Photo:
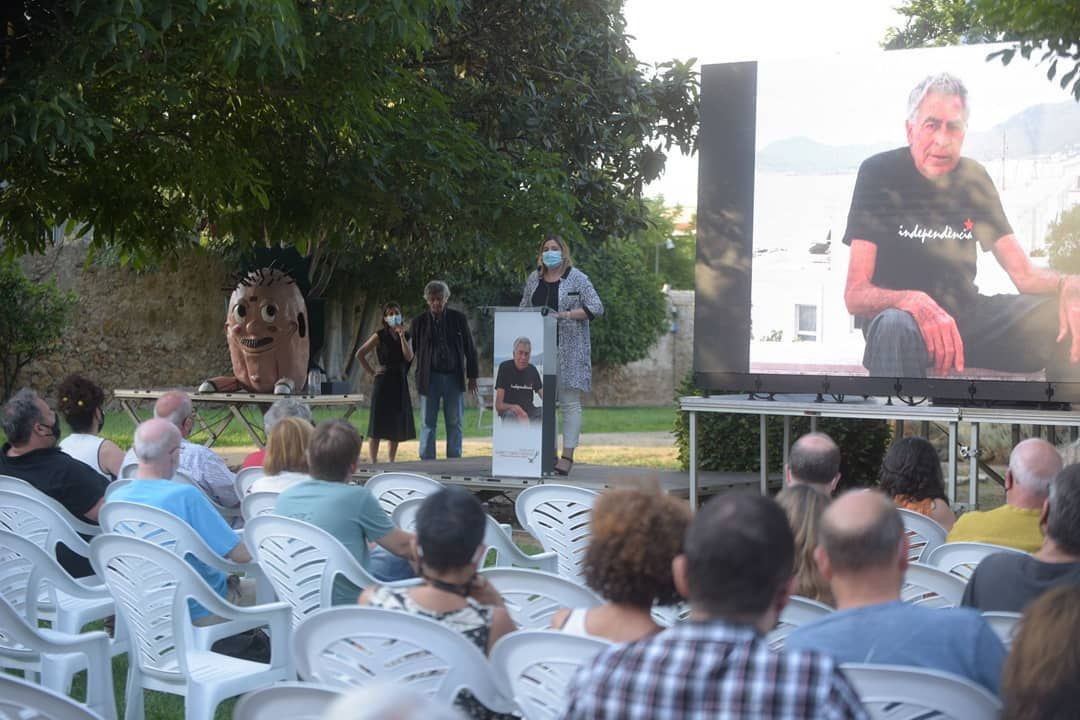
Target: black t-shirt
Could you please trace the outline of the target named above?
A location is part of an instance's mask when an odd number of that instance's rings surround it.
[[[496,378],[495,388],[504,390],[504,402],[508,404],[514,404],[519,406],[532,417],[535,413],[536,409],[533,403],[533,393],[542,389],[541,377],[536,367],[531,364],[519,371],[511,358],[503,362],[499,366]]]
[[[1080,563],[1047,563],[1030,556],[1011,553],[999,553],[988,556],[980,563],[966,586],[961,605],[973,607],[981,611],[1022,612],[1028,603],[1053,587],[1064,584],[1080,584]]]
[[[81,520],[89,522],[84,514],[94,507],[103,496],[108,482],[103,476],[85,464],[69,456],[57,447],[40,449],[15,457],[6,455],[12,445],[6,443],[0,451],[0,473],[24,480],[62,504],[69,513]],[[61,546],[57,558],[66,571],[74,577],[84,577],[94,573],[86,559]]]
[[[991,250],[998,239],[1013,232],[1003,210],[998,193],[986,170],[976,161],[962,157],[953,172],[934,180],[926,178],[916,170],[909,148],[904,147],[872,156],[862,163],[857,178],[844,239],[849,246],[854,238],[876,243],[877,254],[872,284],[887,289],[924,291],[954,317],[972,307],[976,297],[976,242],[985,251]]]

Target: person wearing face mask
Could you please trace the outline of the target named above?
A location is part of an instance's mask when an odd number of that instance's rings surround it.
[[[94,382],[79,375],[68,375],[56,390],[59,397],[58,409],[73,432],[61,440],[59,448],[72,457],[85,463],[110,480],[119,476],[125,452],[112,441],[100,436],[105,424],[104,406],[105,392]]]
[[[430,495],[423,502],[416,514],[416,534],[412,541],[422,584],[406,588],[372,585],[365,589],[357,599],[360,605],[406,612],[440,622],[461,633],[483,653],[488,654],[500,638],[516,629],[501,595],[478,570],[487,549],[483,545],[485,515],[482,506],[472,493],[462,488],[450,486]],[[468,690],[462,690],[454,700],[454,705],[470,718],[490,720],[513,717],[495,713],[486,708]]]
[[[86,464],[67,455],[57,447],[61,432],[59,415],[31,389],[25,388],[15,393],[2,408],[2,425],[8,440],[0,450],[0,474],[11,476],[25,481],[61,503],[72,515],[88,522],[96,524],[108,482],[102,475]],[[83,577],[93,574],[88,560],[60,545],[57,558],[68,573],[75,577]]]
[[[529,275],[523,291],[521,307],[547,307],[558,319],[558,357],[559,363],[557,397],[561,418],[563,441],[562,453],[555,466],[556,473],[567,476],[571,471],[582,424],[582,394],[591,392],[591,355],[590,322],[604,313],[603,305],[587,275],[573,266],[568,245],[560,235],[548,234],[541,245],[537,269]]]
[[[408,371],[414,356],[410,334],[405,329],[400,306],[397,302],[388,302],[383,307],[383,326],[357,350],[356,357],[366,373],[374,377],[368,429],[370,462],[377,463],[381,440],[388,440],[390,463],[395,461],[399,442],[416,438],[415,426],[408,383]],[[372,366],[367,358],[373,349],[376,354],[376,365]]]

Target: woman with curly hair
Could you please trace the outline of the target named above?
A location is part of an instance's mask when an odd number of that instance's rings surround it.
[[[829,497],[807,484],[799,484],[786,487],[776,496],[776,500],[786,514],[795,538],[795,549],[793,575],[796,580],[791,593],[831,605],[836,605],[829,584],[821,574],[813,555],[818,543],[818,533],[821,517],[830,501]]]
[[[660,493],[633,489],[621,489],[605,492],[592,509],[590,543],[586,553],[584,571],[586,584],[607,601],[603,605],[589,609],[561,609],[552,618],[552,628],[577,635],[597,637],[618,643],[633,642],[663,630],[650,614],[654,605],[669,605],[681,600],[674,586],[671,567],[673,558],[682,552],[684,538],[692,517],[685,502]]]
[[[894,502],[899,508],[915,511],[936,521],[947,530],[951,529],[956,519],[946,497],[940,459],[935,448],[924,437],[912,436],[899,440],[891,446],[884,458],[879,486]]]
[[[125,452],[111,441],[100,437],[105,421],[104,411],[105,393],[96,383],[82,376],[73,374],[66,377],[58,387],[57,394],[59,398],[58,409],[73,432],[62,440],[59,445],[62,451],[89,466],[107,478],[114,479],[119,475]]]
[[[1026,608],[1004,667],[1002,679],[1003,719],[1008,720],[1069,720],[1076,718],[1080,702],[1080,644],[1076,643],[1080,634],[1080,585],[1062,585],[1043,594]]]

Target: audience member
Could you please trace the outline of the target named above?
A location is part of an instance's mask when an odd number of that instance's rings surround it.
[[[275,424],[286,417],[295,417],[306,420],[309,424],[313,424],[311,411],[308,405],[301,400],[291,397],[284,397],[274,402],[263,415],[263,424],[265,435],[268,440]],[[256,450],[246,456],[242,463],[242,468],[257,467],[263,467],[266,451],[264,447]]]
[[[333,419],[321,422],[313,432],[308,445],[307,456],[310,479],[293,485],[278,496],[274,510],[276,514],[296,518],[319,527],[339,540],[365,569],[372,570],[368,542],[373,541],[394,555],[407,560],[412,558],[412,534],[396,528],[371,492],[362,486],[346,484],[355,470],[361,448],[361,437],[355,428],[345,420]],[[339,576],[335,581],[332,599],[333,604],[354,604],[361,589]],[[373,572],[381,580],[387,575]]]
[[[464,720],[465,716],[447,704],[443,704],[420,691],[402,684],[376,682],[342,692],[341,697],[333,702],[322,716],[320,720]]]
[[[195,422],[192,402],[187,393],[181,390],[173,390],[165,393],[156,401],[154,411],[155,418],[167,420],[178,428],[182,436],[179,469],[185,473],[210,497],[221,506],[230,508],[239,506],[239,498],[235,489],[235,475],[215,452],[206,446],[191,442],[187,439],[193,431]],[[133,448],[125,455],[124,466],[138,462],[135,452]]]
[[[814,559],[814,552],[817,546],[821,517],[829,502],[829,498],[810,484],[796,484],[784,488],[775,498],[785,513],[793,532],[795,542],[793,595],[801,596],[831,605],[836,604],[829,584],[822,576]]]
[[[1050,485],[1048,498],[1041,509],[1040,524],[1044,537],[1042,546],[1032,556],[1001,552],[988,556],[978,566],[967,584],[963,598],[963,604],[984,611],[1000,611],[1019,612],[1034,599],[1053,587],[1063,584],[1080,584],[1080,465],[1070,465],[1060,472]]]
[[[948,536],[948,542],[966,541],[988,543],[1012,547],[1028,552],[1034,552],[1042,546],[1043,538],[1040,522],[1042,508],[1048,496],[1050,482],[1063,467],[1062,460],[1055,447],[1047,441],[1037,438],[1030,438],[1018,444],[1011,453],[1005,479],[1005,504],[993,510],[984,512],[975,511],[967,512],[958,520]]]
[[[830,581],[838,610],[818,620],[793,630],[784,643],[790,649],[812,649],[829,654],[841,663],[854,662],[917,666],[950,672],[969,679],[997,694],[1005,651],[1000,640],[978,612],[965,608],[932,609],[899,601],[908,561],[908,543],[900,513],[886,496],[875,490],[849,492],[833,502],[823,515],[819,547],[814,555],[824,577]]]
[[[285,417],[275,424],[268,437],[265,457],[263,467],[265,475],[256,479],[247,489],[248,494],[255,492],[273,492],[280,493],[299,482],[310,480],[306,452],[314,429],[309,421],[296,417]]]
[[[790,486],[803,484],[809,486],[825,496],[832,496],[841,479],[840,466],[840,451],[837,445],[827,434],[815,432],[801,436],[792,446],[785,470],[785,485]]]
[[[62,440],[59,446],[62,451],[88,465],[111,481],[119,476],[124,451],[113,442],[100,436],[105,424],[104,405],[105,393],[97,384],[79,375],[69,375],[61,383],[57,390],[59,398],[58,408],[73,432]]]
[[[421,586],[405,589],[377,586],[366,588],[359,598],[359,604],[407,612],[438,621],[460,632],[486,655],[500,638],[515,628],[500,595],[486,578],[477,572],[484,555],[483,539],[486,522],[484,510],[476,498],[464,488],[447,487],[425,498],[417,512],[415,544],[420,576],[425,581]],[[466,691],[462,691],[454,704],[475,719],[497,716]]]
[[[921,437],[913,436],[898,440],[889,449],[883,461],[879,487],[898,507],[916,512],[935,520],[947,531],[951,529],[957,518],[950,506],[946,495],[940,460],[937,451],[929,441]]]
[[[606,600],[605,604],[595,608],[561,609],[553,616],[552,627],[574,635],[597,637],[614,642],[633,642],[662,631],[650,613],[654,605],[672,605],[680,599],[672,577],[672,560],[682,552],[683,541],[692,516],[686,502],[665,494],[634,489],[606,491],[597,501],[591,513],[591,533],[584,565],[585,583]]]
[[[60,417],[32,390],[25,388],[15,393],[2,408],[3,428],[8,440],[0,450],[0,473],[24,480],[59,502],[75,517],[96,524],[107,484],[107,479],[87,465],[62,452],[57,446],[60,436]],[[88,560],[62,545],[58,549],[57,558],[64,569],[75,578],[84,577],[94,574]]]
[[[179,429],[171,422],[158,417],[142,423],[135,430],[133,448],[139,463],[133,481],[110,492],[108,502],[132,502],[154,507],[173,514],[191,526],[213,552],[238,563],[251,562],[251,556],[246,546],[200,490],[186,483],[172,482],[172,478],[179,466],[183,440]],[[188,558],[188,562],[194,567],[213,590],[233,604],[254,605],[254,580],[229,575],[194,558]],[[189,606],[192,622],[197,625],[208,625],[223,621],[190,599]]]
[[[1071,584],[1054,588],[1033,601],[1025,610],[1006,663],[1002,681],[1004,708],[1003,720],[1074,720],[1080,708],[1080,645],[1080,586]]]
[[[715,497],[697,513],[686,536],[684,553],[672,561],[675,586],[691,605],[690,620],[637,642],[613,647],[579,669],[568,690],[569,703],[563,718],[578,720],[639,717],[678,720],[685,718],[868,718],[851,686],[830,657],[811,651],[771,651],[763,635],[774,627],[787,599],[792,576],[794,539],[783,512],[774,501],[754,494],[731,494]]]

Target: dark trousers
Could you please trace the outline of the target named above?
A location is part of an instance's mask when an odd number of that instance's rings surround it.
[[[1080,369],[1068,361],[1070,337],[1058,344],[1058,297],[1043,295],[981,295],[970,310],[955,317],[964,346],[965,367],[1028,373],[1046,369],[1048,381],[1080,380]],[[864,330],[866,341],[863,364],[872,376],[899,378],[923,378],[931,364],[924,340],[914,317],[905,311],[890,309],[876,315]]]

